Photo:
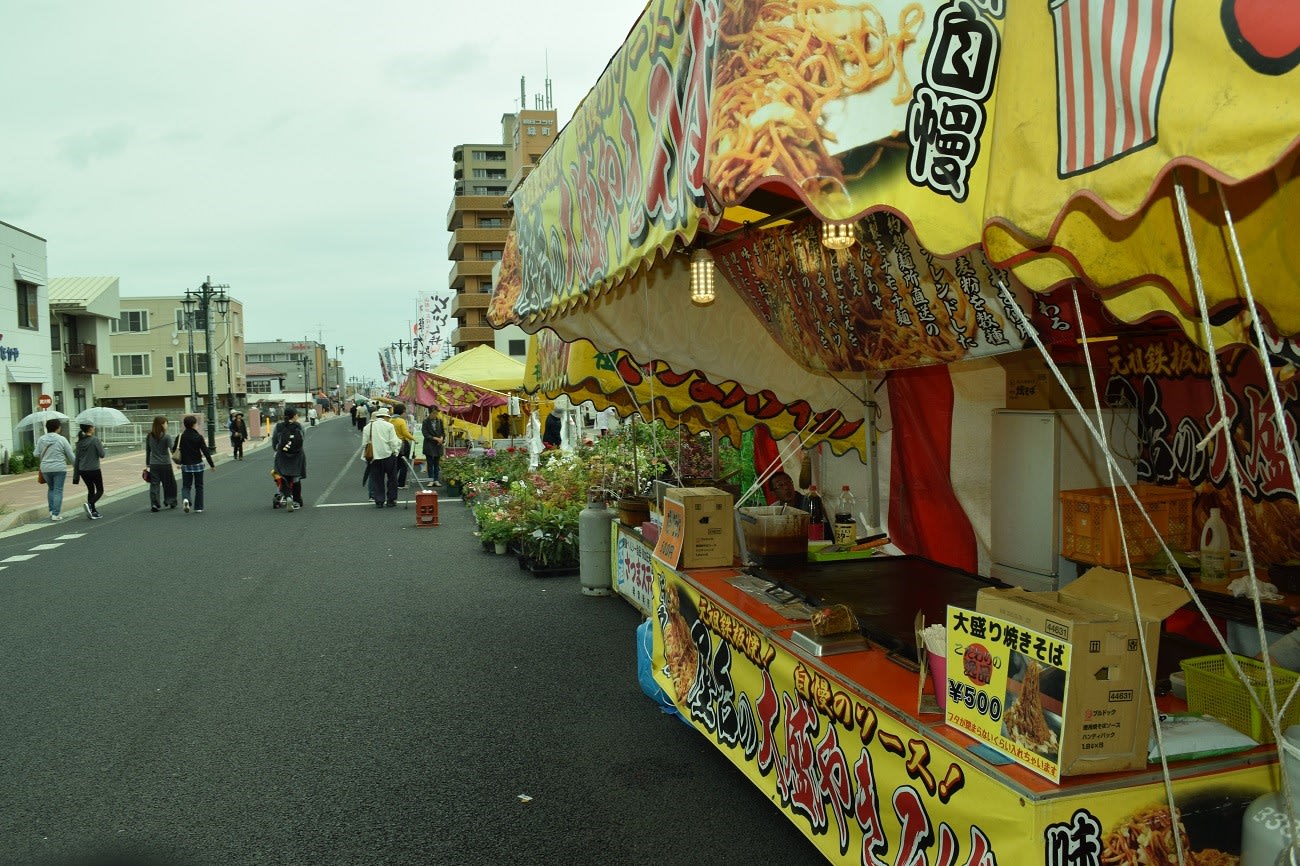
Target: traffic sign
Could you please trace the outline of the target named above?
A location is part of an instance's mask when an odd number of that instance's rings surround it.
[[[47,394],[41,394],[38,398],[37,405],[39,410],[49,410],[52,406],[52,397]]]

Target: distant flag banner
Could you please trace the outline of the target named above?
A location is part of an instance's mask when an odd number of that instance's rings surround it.
[[[381,371],[381,378],[386,382],[390,380],[390,375],[388,365],[387,365],[384,352],[380,351],[378,354]]]
[[[1087,171],[1151,143],[1155,138],[1160,98],[1172,49],[1172,0],[1145,0],[1139,3],[1118,3],[1113,0],[1053,0],[1051,7],[1055,32],[1058,107],[1059,171],[1061,178]]]
[[[421,299],[418,319],[412,324],[413,366],[424,369],[432,368],[438,364],[445,340],[444,336],[449,319],[450,304],[454,293],[447,291],[423,295]]]

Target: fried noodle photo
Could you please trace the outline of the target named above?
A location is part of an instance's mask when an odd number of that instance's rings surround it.
[[[1171,820],[1169,808],[1163,806],[1152,806],[1131,815],[1110,831],[1104,839],[1101,860],[1102,866],[1165,866],[1177,863],[1177,850],[1174,836],[1175,826],[1188,866],[1238,866],[1241,860],[1238,856],[1215,849],[1207,849],[1197,852],[1192,851],[1188,835],[1179,815],[1176,820]]]
[[[667,620],[663,632],[667,672],[672,682],[678,700],[684,700],[695,680],[697,670],[698,652],[692,640],[690,625],[681,613],[679,592],[676,586],[667,586],[664,591]]]
[[[903,68],[903,52],[915,42],[926,17],[921,3],[909,3],[900,11],[897,21],[889,21],[874,4],[825,0],[773,0],[756,4],[747,0],[725,0],[720,19],[720,47],[711,120],[716,143],[712,170],[721,196],[730,197],[747,178],[777,174],[800,181],[806,192],[843,191],[843,165],[831,152],[837,137],[826,127],[826,106],[845,97],[893,83],[893,105],[908,103],[913,88]]]
[[[1040,687],[1042,667],[1035,661],[1029,660],[1019,695],[1004,717],[1003,722],[1006,735],[1017,744],[1044,755],[1055,755],[1059,748],[1058,736],[1048,725],[1042,705]]]

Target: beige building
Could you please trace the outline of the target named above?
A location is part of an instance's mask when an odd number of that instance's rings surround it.
[[[211,343],[208,347],[201,310],[187,314],[180,295],[119,298],[120,316],[110,324],[109,352],[99,352],[99,374],[93,377],[93,393],[98,403],[122,409],[142,409],[162,411],[205,411],[208,400],[208,372],[211,368],[217,418],[222,419],[230,407],[246,404],[242,303],[232,298],[224,311],[215,302],[209,307]]]
[[[458,353],[479,345],[490,345],[523,361],[526,336],[519,328],[504,329],[518,333],[496,333],[487,322],[487,310],[493,286],[493,271],[503,255],[511,214],[505,203],[508,195],[539,160],[558,134],[556,112],[548,107],[503,115],[501,144],[464,144],[454,148],[455,193],[448,212],[448,229],[452,234],[447,252],[452,264],[448,286],[455,292],[450,315],[457,322],[450,341],[452,349]],[[550,105],[548,80],[545,104]]]

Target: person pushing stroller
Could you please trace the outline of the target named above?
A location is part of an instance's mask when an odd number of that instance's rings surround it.
[[[271,446],[275,453],[274,472],[279,475],[278,482],[279,491],[274,507],[282,503],[290,513],[303,505],[301,481],[306,477],[306,467],[303,429],[297,418],[298,411],[292,407],[286,407],[283,420],[273,430]]]

